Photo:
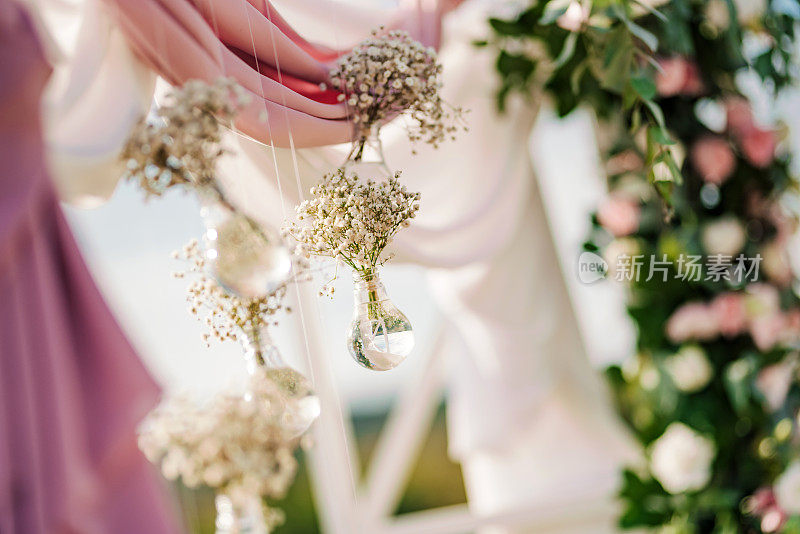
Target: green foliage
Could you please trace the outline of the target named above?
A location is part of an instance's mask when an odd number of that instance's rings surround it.
[[[498,108],[503,112],[508,95],[515,92],[530,95],[532,88],[541,86],[552,100],[559,115],[564,116],[581,104],[589,104],[600,114],[622,111],[629,127],[634,131],[644,124],[657,131],[652,137],[650,167],[664,161],[668,173],[657,177],[651,172],[651,182],[681,182],[681,176],[669,146],[672,142],[665,128],[664,116],[656,100],[656,89],[653,77],[654,65],[652,55],[659,47],[658,39],[654,33],[634,20],[632,13],[638,3],[623,1],[595,2],[581,32],[574,32],[561,28],[557,21],[566,13],[566,8],[552,8],[553,0],[545,0],[534,4],[511,19],[489,19],[495,38],[478,44],[485,46],[490,44],[498,48],[497,68],[501,78],[501,86],[497,94]],[[526,52],[512,52],[520,40],[534,42],[547,52],[543,58]],[[669,205],[673,185],[658,183],[656,189]],[[653,18],[663,21],[663,16],[650,9]]]
[[[666,256],[673,261],[667,279],[644,277],[628,282],[628,312],[637,329],[637,352],[626,365],[610,367],[606,373],[620,413],[646,452],[671,424],[681,423],[714,442],[716,448],[709,483],[697,490],[673,494],[664,489],[649,465],[623,471],[620,495],[623,506],[620,525],[625,528],[652,528],[664,534],[762,534],[759,512],[748,508],[747,499],[761,488],[769,488],[790,462],[798,459],[800,395],[796,366],[787,395],[779,407],[770,404],[758,380],[773,365],[798,365],[797,343],[758,347],[751,330],[693,340],[710,366],[710,377],[698,389],[683,388],[671,370],[671,361],[687,346],[668,336],[665,326],[676,311],[690,302],[708,304],[723,295],[747,296],[758,289],[749,282],[682,279],[676,278],[675,259],[684,255],[709,255],[703,232],[720,219],[736,220],[745,231],[740,253],[750,258],[781,242],[780,234],[796,222],[796,215],[777,207],[788,191],[798,192],[785,153],[765,163],[754,163],[731,127],[713,130],[696,111],[703,105],[722,107],[740,95],[736,77],[746,70],[756,74],[772,96],[798,80],[794,29],[800,19],[799,0],[770,0],[763,15],[739,25],[734,0],[670,0],[655,10],[635,0],[596,0],[585,14],[554,7],[554,0],[543,0],[505,20],[491,19],[493,36],[481,45],[497,48],[501,86],[497,101],[501,107],[511,93],[548,97],[562,117],[581,105],[593,110],[600,123],[602,157],[607,165],[610,190],[633,196],[640,211],[637,230],[622,239],[609,234],[595,214],[585,249],[600,254],[623,244],[645,258]],[[708,137],[724,141],[734,162],[729,174],[717,181],[709,181],[700,167],[684,154]],[[779,295],[781,313],[800,312],[800,301],[788,282],[763,271],[759,279]],[[669,86],[669,60],[678,58],[678,67],[692,68],[691,87]],[[800,534],[800,517],[790,517],[780,532]],[[728,24],[720,24],[720,13],[727,16]],[[744,41],[761,43],[745,49]]]

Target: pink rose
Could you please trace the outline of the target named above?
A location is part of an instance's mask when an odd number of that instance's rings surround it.
[[[731,97],[726,100],[725,105],[727,120],[727,127],[731,134],[737,137],[740,137],[755,127],[750,105],[747,100],[741,97]]]
[[[742,135],[740,141],[742,151],[746,159],[753,165],[760,168],[766,167],[773,161],[774,157],[776,141],[774,132],[753,127]]]
[[[769,315],[761,316],[755,318],[750,321],[749,330],[751,336],[757,348],[761,351],[768,351],[775,347],[779,342],[783,340],[786,326],[786,321],[783,313],[774,313]]]
[[[800,309],[793,309],[785,312],[786,327],[788,332],[790,336],[795,336],[800,335]]]
[[[735,157],[728,143],[720,137],[716,136],[706,136],[697,141],[692,147],[690,157],[693,165],[705,182],[720,185],[728,179],[734,170],[736,162]]]
[[[676,343],[692,340],[705,341],[712,339],[719,334],[719,328],[717,316],[706,304],[699,302],[689,302],[678,308],[666,322],[666,332],[669,339]]]
[[[687,69],[688,61],[679,56],[669,58],[663,58],[657,61],[662,70],[656,73],[656,86],[658,94],[662,96],[673,96],[679,94],[684,86],[687,75]]]
[[[703,91],[703,84],[699,74],[699,70],[694,63],[681,56],[674,56],[672,57],[659,59],[658,63],[661,69],[656,75],[656,88],[659,95],[667,97],[679,94],[692,95],[696,95]]]
[[[778,532],[783,526],[788,519],[786,512],[782,510],[778,503],[773,489],[769,487],[765,487],[756,491],[752,496],[748,498],[746,508],[747,512],[756,516],[761,517],[761,529],[766,533]]]
[[[696,96],[702,93],[705,88],[701,78],[699,69],[694,62],[688,62],[686,72],[686,77],[680,93],[690,96]]]
[[[740,294],[730,292],[721,294],[714,299],[711,304],[711,308],[716,317],[718,325],[719,332],[726,337],[734,337],[744,332],[747,326],[747,316],[744,298]]]
[[[762,487],[747,499],[746,507],[748,512],[753,514],[760,515],[777,504],[775,494],[771,487]]]
[[[639,204],[630,199],[619,195],[611,195],[600,205],[597,215],[598,221],[606,230],[616,237],[620,237],[629,235],[638,229],[641,214]]]

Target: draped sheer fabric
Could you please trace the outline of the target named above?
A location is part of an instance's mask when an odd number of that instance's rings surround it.
[[[155,404],[159,391],[121,332],[97,290],[73,240],[44,165],[42,134],[39,118],[39,97],[50,72],[26,13],[12,0],[0,0],[0,158],[4,163],[0,176],[0,392],[0,532],[6,534],[98,533],[135,533],[170,534],[179,532],[157,475],[136,447],[135,428],[142,416]]]

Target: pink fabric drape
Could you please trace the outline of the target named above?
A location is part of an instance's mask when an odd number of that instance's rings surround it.
[[[261,142],[280,147],[294,146],[298,148],[336,144],[351,141],[354,130],[345,105],[336,101],[336,92],[319,90],[319,83],[327,81],[329,65],[340,52],[312,43],[295,32],[267,0],[104,0],[138,55],[171,84],[180,85],[193,78],[211,81],[220,76],[232,76],[252,95],[252,102],[238,117],[237,126],[243,133]],[[439,46],[441,17],[445,9],[437,2],[432,9],[400,10],[394,20],[387,21],[389,27],[404,28],[427,45]],[[365,37],[370,29],[364,28]]]
[[[334,94],[318,90],[318,84],[326,80],[328,68],[320,59],[334,54],[323,51],[292,33],[298,44],[281,30],[289,27],[279,16],[275,16],[276,24],[252,4],[244,0],[105,0],[110,12],[123,30],[136,53],[171,84],[180,85],[190,79],[213,80],[221,76],[232,76],[252,95],[252,103],[238,116],[237,127],[245,134],[259,141],[281,147],[308,147],[347,142],[352,138],[353,128],[344,105],[336,102]],[[254,57],[266,68],[262,71],[255,68]]]
[[[23,9],[11,0],[0,0],[0,161],[4,162],[0,174],[0,531],[4,534],[170,534],[179,532],[157,475],[136,448],[135,426],[157,399],[158,389],[124,337],[93,282],[64,219],[45,167],[39,112],[40,93],[51,71],[43,58],[36,35]]]

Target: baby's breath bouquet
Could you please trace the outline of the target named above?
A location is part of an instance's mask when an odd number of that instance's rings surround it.
[[[284,227],[284,233],[297,241],[296,254],[303,257],[324,256],[340,260],[362,275],[372,273],[389,258],[384,252],[400,228],[407,227],[419,208],[420,194],[408,191],[399,181],[399,172],[384,182],[361,181],[357,175],[350,175],[339,169],[325,176],[322,181],[311,189],[312,198],[304,201],[296,208],[298,222]]]
[[[279,510],[262,506],[262,498],[281,499],[294,480],[297,464],[294,453],[301,441],[284,423],[284,399],[281,389],[264,373],[259,372],[250,377],[247,396],[231,392],[222,393],[204,403],[186,396],[177,396],[165,399],[142,423],[139,429],[139,446],[149,460],[159,466],[164,476],[170,480],[180,479],[187,487],[206,486],[217,490],[218,532],[239,532],[249,528],[248,532],[267,532],[284,520]]]
[[[388,259],[386,249],[399,229],[408,226],[419,208],[420,193],[409,192],[399,183],[399,172],[381,182],[368,181],[362,182],[357,175],[339,169],[333,173],[326,175],[320,183],[311,189],[312,198],[303,202],[296,208],[298,221],[284,227],[285,234],[294,238],[297,243],[297,254],[305,257],[322,256],[342,261],[353,269],[356,301],[355,317],[348,334],[348,349],[357,362],[367,368],[375,370],[388,370],[399,364],[410,352],[414,344],[411,326],[404,314],[391,303],[378,276],[378,267]],[[321,293],[334,291],[330,286],[322,289]]]
[[[214,189],[221,195],[216,180],[216,160],[226,151],[222,146],[223,125],[231,123],[241,107],[249,101],[249,95],[233,79],[221,78],[211,84],[196,80],[190,80],[183,86],[168,93],[165,100],[156,110],[153,117],[143,117],[136,125],[123,149],[121,156],[127,167],[126,177],[135,182],[149,195],[161,196],[167,189],[177,186]]]
[[[452,137],[459,128],[462,110],[449,105],[440,97],[442,67],[433,48],[427,48],[402,31],[392,31],[382,34],[375,30],[370,37],[358,45],[349,53],[341,57],[330,73],[331,85],[341,93],[338,100],[346,102],[353,112],[352,119],[358,127],[358,139],[349,158],[358,161],[362,156],[367,138],[385,123],[403,113],[411,118],[408,134],[412,142],[423,141],[436,146],[448,137]]]
[[[143,118],[133,131],[121,155],[127,166],[127,178],[135,182],[150,196],[160,196],[167,190],[178,186],[196,192],[202,205],[201,213],[207,229],[205,242],[209,267],[218,282],[228,291],[244,297],[254,298],[272,292],[291,275],[291,263],[288,251],[275,233],[264,227],[240,210],[232,203],[219,183],[216,169],[218,158],[226,152],[222,144],[224,127],[232,122],[238,112],[249,100],[249,95],[233,79],[221,78],[211,85],[193,79],[170,93],[155,113],[155,118]]]

